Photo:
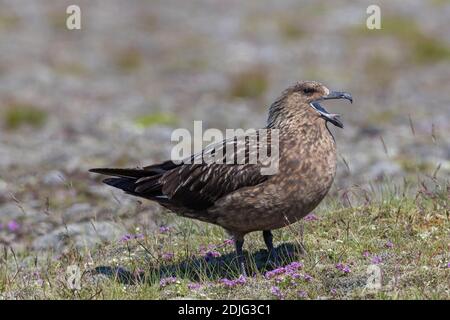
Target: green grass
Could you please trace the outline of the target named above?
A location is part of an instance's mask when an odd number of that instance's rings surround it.
[[[228,237],[220,227],[175,217],[168,232],[152,231],[140,238],[123,242],[119,241],[84,250],[71,249],[56,259],[50,254],[31,252],[16,253],[6,247],[0,256],[0,298],[33,299],[169,299],[188,298],[211,299],[400,299],[448,299],[450,292],[450,256],[448,248],[450,241],[450,222],[448,200],[448,183],[436,183],[431,181],[422,184],[416,192],[406,197],[406,191],[388,185],[376,192],[354,188],[354,193],[359,202],[344,205],[333,196],[315,212],[318,220],[302,221],[275,232],[276,244],[283,266],[295,261],[303,263],[296,277],[286,275],[267,279],[266,274],[271,268],[260,233],[247,235],[245,247],[246,258],[252,277],[248,277],[244,283],[229,288],[221,282],[222,278],[237,279],[240,275],[235,260],[233,245],[224,242]],[[71,290],[66,281],[66,268],[71,265],[77,265],[82,273],[81,290]],[[368,267],[374,264],[382,271],[382,287],[378,290],[366,288]],[[205,257],[208,250],[219,256],[207,261]],[[166,285],[161,285],[160,280],[169,277],[176,277]],[[279,295],[274,294],[274,286],[281,290]],[[348,267],[348,272],[342,271],[342,267]]]
[[[47,113],[31,105],[25,104],[14,104],[7,107],[3,114],[3,118],[4,124],[7,129],[17,129],[22,126],[30,126],[34,128],[38,128],[43,126],[47,119]]]
[[[175,125],[178,121],[175,115],[167,113],[155,112],[157,113],[153,113],[142,115],[141,115],[135,118],[135,124],[140,127],[145,128],[151,127],[157,125],[162,125],[171,126]]]

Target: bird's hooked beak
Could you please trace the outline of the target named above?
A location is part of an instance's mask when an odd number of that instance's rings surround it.
[[[338,114],[333,114],[328,112],[328,111],[318,102],[323,100],[338,99],[346,99],[353,103],[353,99],[351,94],[346,92],[331,91],[329,94],[313,101],[309,104],[321,115],[321,117],[337,126],[338,127],[343,128],[344,126],[340,119],[340,115]]]

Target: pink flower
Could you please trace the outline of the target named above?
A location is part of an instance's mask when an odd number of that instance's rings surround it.
[[[393,248],[394,244],[390,241],[387,241],[385,245],[385,247],[391,249],[389,248]]]
[[[287,271],[288,270],[297,270],[303,268],[303,264],[300,262],[293,262],[286,266]]]
[[[171,284],[175,283],[177,281],[176,277],[166,277],[168,278],[164,278],[160,280],[160,287],[164,287]]]
[[[233,245],[234,244],[234,240],[232,239],[227,239],[222,243],[225,245]]]
[[[219,282],[221,282],[224,286],[229,287],[229,288],[234,287],[238,285],[242,285],[246,283],[246,279],[245,277],[241,275],[238,279],[232,280],[230,280],[226,278],[220,280]]]
[[[370,256],[370,252],[368,251],[364,251],[362,254],[363,256],[367,258],[368,257]]]
[[[221,256],[220,252],[214,250],[210,250],[205,253],[205,257],[206,261],[209,261],[215,258],[217,258]]]
[[[304,274],[303,277],[303,279],[307,282],[309,282],[314,278],[308,274]]]
[[[341,264],[343,263],[339,263],[334,267],[339,270],[343,272],[344,273],[350,273],[351,271],[350,267],[347,265]]]
[[[164,234],[165,233],[166,233],[170,232],[170,228],[165,226],[161,226],[160,228],[159,226],[159,232]]]
[[[129,241],[130,240],[136,239],[140,239],[144,238],[144,235],[142,234],[127,234],[123,236],[122,236],[120,240],[120,241],[125,242]]]
[[[371,260],[372,263],[375,264],[380,264],[382,262],[382,258],[379,256],[373,256]]]
[[[18,231],[20,227],[19,222],[18,224],[15,220],[11,220],[7,225],[7,227],[10,232],[14,232]]]
[[[279,287],[275,286],[272,286],[270,290],[272,294],[276,296],[277,298],[282,299],[283,297],[283,295]]]
[[[189,283],[188,285],[188,289],[192,291],[193,291],[197,290],[201,288],[201,285],[197,283]]]
[[[276,280],[281,281],[281,278],[278,276],[285,275],[289,276],[293,278],[298,278],[301,276],[296,272],[300,269],[303,268],[303,264],[300,262],[293,262],[288,265],[284,267],[280,267],[276,269],[274,269],[265,273],[265,278],[268,279],[276,278]]]
[[[313,213],[312,213],[308,215],[303,218],[306,221],[316,221],[320,219]]]
[[[286,271],[287,270],[283,267],[282,267],[266,272],[265,274],[265,278],[267,279],[271,279],[277,276],[285,273]]]

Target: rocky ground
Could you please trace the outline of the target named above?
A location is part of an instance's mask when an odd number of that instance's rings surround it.
[[[193,120],[203,120],[205,128],[248,128],[264,126],[267,107],[284,88],[298,80],[317,80],[334,89],[353,92],[355,104],[331,103],[327,107],[343,115],[345,130],[334,130],[339,150],[338,176],[331,196],[343,198],[356,186],[374,191],[381,182],[417,184],[418,178],[428,176],[448,181],[450,169],[450,36],[449,29],[450,3],[436,0],[380,1],[383,30],[367,30],[365,26],[367,1],[341,1],[331,4],[327,1],[142,1],[76,1],[82,11],[82,31],[70,31],[65,28],[66,7],[75,1],[0,1],[0,243],[19,252],[47,252],[58,256],[71,245],[85,248],[107,241],[117,241],[125,234],[136,229],[150,231],[172,220],[158,206],[129,197],[102,185],[98,177],[87,173],[88,168],[100,166],[137,166],[167,159],[171,149],[170,136],[173,129],[180,127],[193,128]]]

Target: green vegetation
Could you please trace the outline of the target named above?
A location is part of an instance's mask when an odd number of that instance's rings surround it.
[[[28,104],[13,104],[8,106],[5,112],[3,113],[4,123],[7,129],[17,129],[22,126],[27,125],[36,128],[38,128],[44,125],[47,119],[47,114],[46,112]]]
[[[244,98],[258,98],[262,96],[266,91],[268,87],[268,79],[265,70],[259,69],[254,69],[250,70],[244,71],[235,76],[232,82],[231,95],[235,97]]]
[[[175,125],[178,121],[175,115],[167,113],[163,113],[157,112],[158,113],[153,113],[139,116],[135,118],[135,124],[140,127],[145,128],[151,127],[157,125],[162,125],[171,126]]]
[[[448,246],[450,239],[450,220],[448,202],[448,184],[431,182],[423,183],[411,197],[405,196],[408,190],[387,186],[375,195],[374,191],[354,189],[355,202],[350,205],[330,200],[306,219],[274,233],[283,265],[288,266],[268,273],[271,269],[260,233],[248,235],[245,247],[249,266],[254,277],[240,278],[234,255],[233,245],[221,228],[181,218],[174,218],[169,227],[142,235],[139,228],[119,241],[100,246],[93,250],[71,249],[56,259],[32,252],[14,253],[6,247],[0,259],[0,297],[21,299],[25,298],[64,299],[74,298],[91,299],[168,299],[177,298],[224,299],[232,298],[281,299],[448,299],[450,292],[450,257]],[[82,272],[81,290],[70,290],[65,277],[69,265],[78,265]],[[366,287],[370,265],[382,271],[381,288],[377,290]],[[306,253],[301,253],[304,246]]]

